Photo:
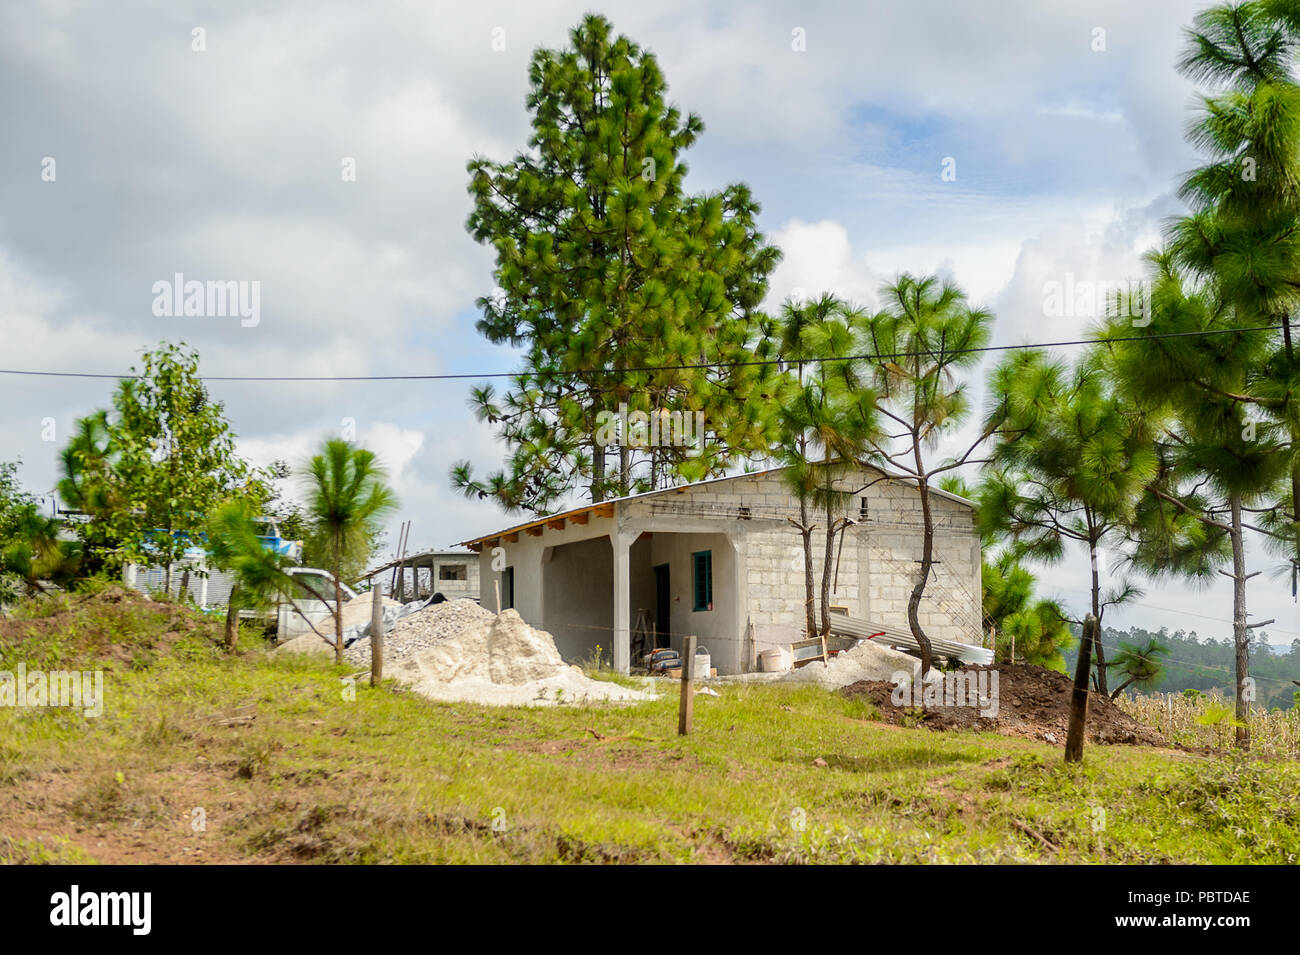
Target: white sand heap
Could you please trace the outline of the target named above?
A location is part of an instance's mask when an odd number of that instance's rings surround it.
[[[833,657],[829,663],[811,662],[784,675],[781,681],[813,683],[830,688],[843,687],[862,680],[877,681],[889,681],[897,671],[912,674],[914,680],[919,680],[920,662],[917,658],[871,641],[863,641],[852,648]]]
[[[653,699],[655,695],[610,682],[590,679],[578,668],[564,664],[550,634],[528,626],[515,610],[509,609],[440,642],[436,646],[407,657],[393,668],[391,675],[419,693],[437,699],[504,705],[549,705],[603,701],[632,701]]]
[[[385,676],[409,685],[413,691],[437,700],[474,702],[495,705],[555,705],[607,701],[626,702],[654,699],[654,693],[631,689],[612,682],[589,679],[579,668],[564,664],[550,633],[532,628],[512,608],[496,615],[465,598],[432,605],[398,620],[395,628],[384,636]],[[311,632],[282,645],[275,653],[332,653],[332,648]],[[371,650],[368,636],[345,649],[345,659],[356,666],[369,666]]]

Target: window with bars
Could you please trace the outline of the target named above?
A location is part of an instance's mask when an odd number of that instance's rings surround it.
[[[713,607],[711,551],[692,553],[693,575],[693,610],[698,611],[711,611]]]

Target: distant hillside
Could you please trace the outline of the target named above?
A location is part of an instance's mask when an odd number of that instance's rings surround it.
[[[1153,632],[1134,626],[1125,631],[1105,627],[1102,639],[1108,661],[1113,657],[1121,642],[1142,646],[1152,637],[1168,649],[1164,661],[1167,674],[1155,692],[1164,693],[1195,689],[1205,692],[1216,691],[1230,698],[1233,694],[1234,652],[1230,639],[1202,638],[1194,631],[1160,629]],[[1289,710],[1299,689],[1291,680],[1300,680],[1300,639],[1293,640],[1289,646],[1270,640],[1265,629],[1253,634],[1250,652],[1250,675],[1255,678],[1259,704]],[[1073,674],[1078,652],[1077,644],[1064,652],[1068,673]],[[1119,683],[1112,678],[1110,684],[1112,688]],[[1073,627],[1076,639],[1080,628]]]

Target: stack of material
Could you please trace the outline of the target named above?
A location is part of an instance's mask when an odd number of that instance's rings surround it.
[[[861,639],[875,639],[876,642],[919,652],[919,644],[909,631],[896,627],[838,614],[830,614],[832,632]],[[992,650],[983,647],[934,637],[930,637],[931,650],[935,657],[948,657],[964,663],[979,665],[988,665],[992,663]]]
[[[892,681],[898,673],[910,674],[914,680],[919,680],[921,661],[909,655],[866,640],[856,646],[835,656],[827,663],[817,661],[808,663],[783,675],[780,680],[788,682],[812,683],[830,688],[844,687],[860,681]]]
[[[649,672],[653,674],[666,672],[675,669],[680,669],[681,665],[680,654],[676,650],[664,648],[652,651],[643,658],[643,664]]]

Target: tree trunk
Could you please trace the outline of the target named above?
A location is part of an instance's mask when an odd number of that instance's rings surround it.
[[[833,514],[832,505],[828,499],[826,507],[826,515],[827,523],[823,575],[821,583],[821,635],[824,640],[829,637],[830,629],[830,607],[834,544],[836,533],[836,522]]]
[[[1240,497],[1235,496],[1230,499],[1232,526],[1231,540],[1233,559],[1233,627],[1235,650],[1236,688],[1235,695],[1235,716],[1239,725],[1235,728],[1235,743],[1239,749],[1250,749],[1249,706],[1246,696],[1246,682],[1249,668],[1248,653],[1249,631],[1247,626],[1246,595],[1246,574],[1242,520],[1242,505]]]
[[[228,599],[228,606],[225,621],[225,641],[227,650],[232,653],[236,651],[238,636],[238,617],[237,600],[239,588],[237,584],[232,586]]]
[[[813,564],[811,542],[811,527],[808,520],[807,505],[806,500],[800,498],[800,531],[803,542],[806,598],[805,603],[806,637],[810,639],[817,633],[815,609],[815,594]]]
[[[928,673],[932,665],[932,650],[930,642],[919,621],[919,608],[933,564],[933,545],[934,531],[927,479],[921,477],[918,481],[918,489],[921,501],[923,521],[923,545],[920,572],[909,599],[907,614],[910,630],[920,649],[922,678]],[[921,474],[919,446],[916,451],[917,469]]]
[[[1112,701],[1117,699],[1124,689],[1128,687],[1128,686],[1135,681],[1131,678],[1126,680],[1112,692],[1110,694],[1110,698]]]
[[[601,503],[604,499],[604,491],[603,486],[605,467],[605,448],[596,443],[593,447],[593,470],[592,499],[593,503]]]
[[[340,534],[336,529],[335,536],[335,555],[333,571],[334,577],[335,601],[334,611],[335,635],[335,664],[343,664],[342,588],[341,579],[341,539]]]
[[[1098,631],[1097,636],[1093,642],[1093,650],[1096,662],[1096,689],[1103,695],[1107,694],[1107,677],[1104,650],[1102,646],[1100,623],[1102,616],[1100,602],[1099,570],[1097,564],[1097,543],[1096,539],[1089,539],[1089,546],[1091,573],[1091,589],[1092,615],[1098,620]]]
[[[1092,644],[1099,639],[1100,627],[1095,616],[1089,615],[1084,621],[1072,692],[1064,756],[1065,763],[1081,762],[1086,738],[1086,728],[1089,698],[1088,681]]]

